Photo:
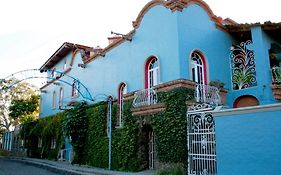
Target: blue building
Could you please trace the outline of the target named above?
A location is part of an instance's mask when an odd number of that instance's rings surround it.
[[[144,134],[147,138],[147,168],[158,168],[162,162],[157,157],[157,136],[154,132],[149,119],[140,116],[153,116],[166,110],[167,105],[159,100],[159,93],[171,91],[178,88],[192,89],[194,96],[186,101],[188,123],[187,146],[188,174],[279,174],[280,170],[281,144],[280,130],[281,118],[281,68],[281,23],[271,23],[239,24],[230,19],[223,19],[215,15],[207,4],[200,0],[152,0],[141,11],[133,24],[134,29],[125,35],[110,38],[110,44],[105,48],[93,48],[71,43],[65,43],[40,67],[41,71],[46,70],[51,80],[41,88],[41,96],[40,117],[50,116],[69,108],[76,103],[84,99],[89,105],[112,98],[117,107],[116,127],[122,127],[127,124],[123,121],[123,103],[127,100],[133,100],[131,111],[133,116],[139,118],[146,130]]]

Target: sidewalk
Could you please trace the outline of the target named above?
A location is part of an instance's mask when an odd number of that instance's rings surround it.
[[[136,173],[130,172],[124,172],[109,170],[85,166],[73,165],[66,162],[55,161],[39,159],[30,158],[14,157],[0,157],[1,158],[8,159],[31,165],[38,167],[43,168],[56,173],[68,175],[154,175],[156,171],[152,170],[148,170],[140,172],[134,172]]]

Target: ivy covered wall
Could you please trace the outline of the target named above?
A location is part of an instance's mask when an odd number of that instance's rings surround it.
[[[63,141],[62,122],[65,117],[65,113],[58,113],[58,114],[41,119],[27,121],[25,122],[21,125],[20,133],[21,139],[22,137],[25,141],[25,145],[24,146],[27,150],[27,156],[31,157],[55,160],[60,149],[62,147]],[[54,146],[52,149],[51,146],[53,140]],[[43,144],[39,144],[40,141]]]
[[[125,101],[123,111],[122,122],[123,126],[118,128],[115,126],[117,115],[117,105],[114,104],[112,110],[112,169],[126,171],[138,171],[148,168],[147,156],[148,152],[144,147],[146,143],[143,142],[144,137],[143,130],[144,125],[143,121],[146,121],[153,131],[155,135],[157,158],[157,162],[168,163],[185,163],[187,154],[186,137],[186,101],[193,97],[193,90],[182,88],[178,88],[171,91],[158,93],[159,103],[164,103],[166,108],[163,112],[148,116],[132,116],[131,110],[132,108],[132,100]],[[107,131],[107,124],[108,110],[107,103],[103,102],[89,106],[84,103],[77,104],[74,108],[63,113],[26,124],[25,128],[30,127],[28,134],[26,133],[28,129],[24,129],[26,137],[30,138],[34,143],[29,146],[44,153],[40,157],[54,159],[63,143],[63,132],[67,136],[71,136],[73,146],[75,154],[73,162],[80,164],[85,164],[97,167],[108,168],[108,153],[109,147]],[[56,149],[50,149],[50,138],[56,138]],[[43,146],[41,150],[37,148],[38,140],[40,136],[43,140]]]

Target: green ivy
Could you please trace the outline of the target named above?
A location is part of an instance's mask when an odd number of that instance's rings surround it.
[[[117,106],[113,104],[112,115],[112,169],[131,171],[135,171],[139,170],[140,165],[138,164],[137,145],[137,139],[138,127],[135,118],[131,114],[131,110],[130,112],[132,106],[131,101],[127,101],[124,105],[123,120],[123,128],[115,128],[117,108]],[[108,141],[109,139],[106,132],[107,126],[107,111],[108,111],[106,103],[101,103],[87,109],[86,113],[89,118],[89,128],[86,153],[87,151],[87,164],[92,166],[104,168],[108,168],[108,154],[109,146]]]
[[[106,122],[107,108],[106,103],[101,103],[99,104],[94,106],[87,109],[86,113],[88,117],[89,121],[89,128],[87,136],[87,146],[85,151],[87,154],[87,164],[97,167],[105,168],[108,167],[108,141],[106,133]]]
[[[168,163],[185,163],[187,155],[186,136],[186,101],[193,97],[193,90],[183,88],[179,88],[171,91],[158,93],[159,102],[164,103],[166,108],[163,112],[155,114],[152,116],[132,116],[131,110],[132,108],[132,100],[124,101],[123,116],[122,115],[123,125],[121,128],[115,128],[117,113],[117,105],[113,104],[112,113],[112,168],[116,170],[129,171],[138,171],[147,168],[146,155],[147,153],[142,144],[143,135],[140,122],[144,119],[151,125],[156,137],[156,142],[157,158],[159,162]],[[72,140],[72,144],[75,154],[74,163],[85,164],[97,167],[108,168],[108,149],[107,122],[108,108],[107,103],[103,102],[89,106],[83,102],[77,104],[74,108],[62,113],[35,121],[25,123],[22,128],[21,132],[25,137],[29,139],[29,143],[30,149],[38,150],[37,154],[50,159],[55,158],[63,142],[64,136],[71,136]],[[54,137],[57,141],[57,145],[55,150],[50,149],[50,139]],[[43,145],[42,149],[37,149],[38,137],[43,138]]]
[[[58,114],[44,118],[39,119],[35,120],[31,120],[24,122],[21,126],[20,133],[21,137],[25,140],[25,148],[27,148],[29,157],[43,158],[47,158],[52,160],[56,159],[59,151],[63,142],[63,136],[61,126],[62,121],[65,116],[64,113],[58,113]],[[51,149],[51,142],[52,138],[56,140],[56,145],[55,149]],[[42,146],[40,149],[38,146],[39,138],[43,139],[42,140]]]
[[[139,127],[137,121],[137,117],[131,115],[132,101],[130,100],[125,102],[123,110],[123,114],[122,118],[123,122],[123,127],[121,128],[115,129],[113,133],[113,156],[112,154],[113,160],[112,159],[113,164],[113,168],[125,171],[137,171],[141,169],[141,164],[138,153],[138,147]]]
[[[186,105],[186,101],[192,99],[194,91],[189,89],[183,88],[179,88],[173,90],[169,92],[165,92],[158,94],[160,101],[166,105],[166,108],[164,112],[155,115],[152,119],[152,124],[153,130],[156,135],[156,143],[157,157],[160,162],[167,163],[183,163],[186,161],[187,153],[187,146],[186,135],[187,131],[186,114],[187,109]]]
[[[76,163],[81,164],[85,163],[85,159],[84,150],[86,146],[86,141],[89,124],[88,123],[88,118],[86,114],[86,110],[85,110],[87,106],[86,102],[81,102],[74,106],[75,107],[66,111],[66,116],[63,122],[63,130],[65,135],[67,136],[71,136],[72,141],[72,145],[74,149],[75,155],[74,153],[74,158],[73,162]]]

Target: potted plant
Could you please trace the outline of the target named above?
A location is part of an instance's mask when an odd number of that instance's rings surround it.
[[[223,88],[225,84],[219,80],[212,80],[214,81],[210,81],[209,84],[211,86],[217,87],[219,90]]]
[[[225,89],[224,88],[225,83],[221,82],[223,81],[217,80],[213,80],[209,82],[209,85],[215,87],[219,90],[219,94],[221,99],[221,103],[224,104],[226,104],[226,98],[227,90]]]

